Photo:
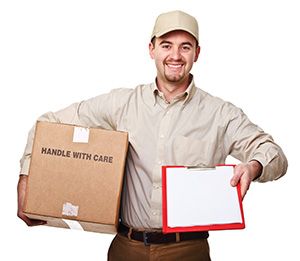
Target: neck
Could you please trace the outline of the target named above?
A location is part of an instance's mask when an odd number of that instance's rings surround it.
[[[162,80],[157,77],[157,81],[156,79],[158,89],[163,93],[167,101],[170,102],[179,94],[184,93],[188,87],[192,79],[191,75],[190,77],[187,77],[187,79],[183,81],[178,83],[168,82]]]

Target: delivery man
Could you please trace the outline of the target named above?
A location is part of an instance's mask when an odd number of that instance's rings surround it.
[[[87,127],[97,127],[112,130],[125,131],[129,133],[129,146],[122,199],[120,228],[110,247],[108,254],[108,260],[210,260],[208,239],[208,232],[176,233],[166,235],[162,234],[161,165],[209,166],[224,163],[227,156],[231,155],[242,162],[236,168],[230,185],[235,186],[240,182],[242,195],[244,197],[252,181],[264,182],[280,178],[287,171],[287,160],[281,149],[273,140],[271,136],[249,120],[242,110],[227,102],[215,97],[196,87],[193,76],[190,72],[200,53],[198,27],[197,19],[181,11],[172,11],[158,16],[149,42],[149,53],[157,68],[157,74],[154,83],[140,85],[133,89],[117,89],[110,92],[70,106],[55,113],[46,113],[38,120],[76,124]],[[29,219],[24,215],[22,209],[34,134],[34,127],[30,132],[24,154],[21,160],[21,173],[18,186],[19,200],[18,216],[29,225],[41,224],[44,222]]]

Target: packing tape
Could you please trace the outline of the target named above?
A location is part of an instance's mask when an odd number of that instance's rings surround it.
[[[62,219],[68,226],[71,230],[72,229],[84,231],[84,230],[78,221],[66,219]]]
[[[75,216],[75,218],[78,214],[79,206],[73,205],[71,203],[67,202],[63,204],[62,215],[67,216]]]
[[[89,139],[89,128],[79,127],[75,126],[74,128],[73,137],[73,142],[76,143],[88,143]]]

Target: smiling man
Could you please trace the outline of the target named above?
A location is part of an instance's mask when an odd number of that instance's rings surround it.
[[[176,30],[165,34],[157,38],[155,36],[149,45],[149,50],[151,58],[154,59],[157,69],[157,85],[160,91],[164,93],[165,97],[169,101],[178,94],[182,93],[186,90],[190,80],[190,71],[193,65],[197,60],[200,52],[200,48],[195,37],[183,30]]]
[[[125,131],[129,133],[129,142],[121,209],[121,220],[119,232],[112,242],[108,254],[108,260],[210,260],[208,240],[208,232],[198,232],[162,234],[162,208],[161,165],[176,165],[205,167],[224,163],[227,156],[231,155],[242,162],[235,169],[230,185],[235,186],[240,183],[243,198],[253,180],[264,182],[280,178],[287,171],[287,161],[280,147],[273,141],[272,137],[250,121],[240,109],[231,104],[213,96],[196,87],[193,76],[190,72],[200,53],[198,29],[198,25],[195,18],[181,11],[172,11],[158,16],[150,40],[149,49],[150,57],[154,59],[158,75],[153,83],[140,85],[133,89],[117,89],[82,102],[74,104],[56,113],[46,113],[38,119],[40,120],[76,124],[87,127],[97,127],[112,130]],[[30,133],[21,164],[21,173],[18,186],[18,216],[29,225],[41,224],[41,222],[28,219],[23,213],[24,196],[34,134],[34,127]]]

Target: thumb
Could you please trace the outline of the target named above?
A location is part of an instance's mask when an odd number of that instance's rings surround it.
[[[243,173],[242,169],[240,169],[237,165],[234,170],[234,174],[230,182],[231,186],[236,187],[239,182]]]

